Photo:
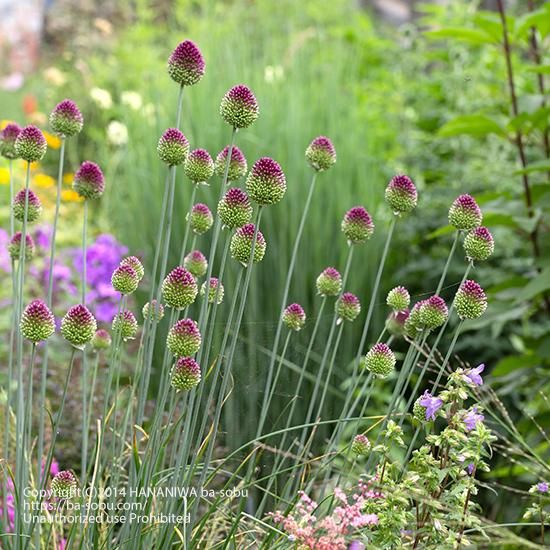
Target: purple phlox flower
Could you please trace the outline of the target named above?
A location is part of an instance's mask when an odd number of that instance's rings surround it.
[[[536,486],[538,491],[541,493],[548,493],[549,489],[549,484],[546,482],[539,482]]]
[[[0,229],[0,271],[11,272],[11,259],[7,248],[10,241],[10,238],[6,230]]]
[[[440,398],[432,396],[430,392],[426,390],[421,398],[418,403],[426,409],[425,414],[426,416],[426,420],[435,420],[436,414],[443,404],[443,402]]]
[[[38,247],[47,250],[50,248],[51,239],[52,231],[52,227],[48,225],[42,225],[37,227],[34,233],[34,240]]]
[[[464,380],[472,385],[482,386],[483,380],[480,374],[485,369],[485,365],[482,363],[476,367],[467,371],[463,376]]]
[[[468,411],[464,417],[464,424],[467,431],[471,431],[475,429],[478,423],[479,422],[483,422],[484,418],[485,418],[483,414],[479,413],[477,407],[473,407],[470,411]]]

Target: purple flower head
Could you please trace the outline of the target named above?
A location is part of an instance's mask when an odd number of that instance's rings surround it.
[[[75,496],[78,486],[78,482],[75,475],[72,471],[67,470],[61,471],[55,475],[51,482],[50,488],[53,495],[59,498],[65,499],[69,499]]]
[[[27,202],[27,210],[26,219],[27,223],[33,223],[39,218],[42,211],[42,207],[41,202],[37,195],[31,190],[21,189],[14,198],[12,207],[15,219],[21,222],[24,222],[25,216],[25,207]]]
[[[160,322],[164,316],[164,306],[160,303],[154,299],[149,302],[145,303],[142,309],[142,313],[145,320],[150,319],[156,322]]]
[[[208,263],[206,258],[202,252],[198,250],[194,250],[185,256],[184,261],[184,265],[187,270],[196,278],[202,277],[207,273]]]
[[[204,149],[195,149],[188,154],[185,161],[184,170],[185,174],[190,180],[196,184],[205,184],[212,176],[214,172],[214,161],[208,152]]]
[[[167,305],[176,309],[182,309],[188,306],[194,302],[198,292],[197,283],[192,273],[182,266],[178,266],[167,275],[162,284],[162,296],[164,301]]]
[[[28,162],[35,162],[41,160],[45,155],[47,148],[47,142],[42,132],[35,126],[30,125],[22,129],[18,135],[15,142],[15,151],[18,157]]]
[[[419,311],[419,316],[420,326],[425,329],[432,330],[441,326],[444,324],[448,317],[448,309],[444,300],[439,295],[435,295],[423,301]]]
[[[536,486],[538,492],[543,493],[548,493],[549,489],[549,484],[546,482],[539,482]]]
[[[342,230],[347,239],[350,244],[358,244],[367,241],[372,235],[374,231],[374,224],[370,215],[364,207],[360,206],[357,206],[350,209],[345,215],[341,225]]]
[[[133,293],[137,289],[139,282],[139,278],[135,270],[128,264],[120,264],[114,271],[111,278],[111,282],[113,289],[125,295]]]
[[[201,370],[199,365],[192,357],[179,357],[173,367],[171,375],[171,386],[178,391],[188,391],[197,386],[201,379]]]
[[[330,139],[325,136],[317,136],[310,144],[307,148],[305,154],[307,160],[312,167],[317,171],[323,171],[328,169],[335,163],[337,158],[336,151]]]
[[[386,378],[395,369],[396,359],[394,354],[387,344],[383,343],[377,343],[370,349],[362,361],[362,366],[379,378]]]
[[[351,447],[353,453],[360,456],[364,456],[368,454],[370,450],[371,446],[370,442],[365,434],[357,434],[353,440]]]
[[[249,126],[258,118],[259,112],[259,107],[256,98],[250,88],[245,85],[241,84],[235,86],[228,91],[222,99],[220,107],[220,113],[225,122],[237,129],[245,128]]]
[[[214,303],[220,304],[223,302],[224,294],[224,289],[223,284],[220,283],[219,279],[215,277],[211,277],[208,286],[208,290],[206,280],[201,286],[200,293],[202,297],[208,291],[208,303]]]
[[[205,71],[205,63],[201,52],[197,45],[189,40],[185,40],[178,45],[171,54],[168,60],[168,74],[174,81],[182,86],[190,86],[199,82],[203,76]]]
[[[23,336],[28,340],[35,343],[45,340],[51,336],[55,330],[55,320],[52,313],[45,303],[41,300],[34,300],[27,305],[22,315],[20,323],[20,329]]]
[[[0,154],[6,158],[12,160],[18,157],[17,153],[15,149],[15,143],[18,136],[21,131],[21,127],[15,123],[8,123],[0,132]]]
[[[239,188],[228,188],[228,190],[218,204],[218,214],[224,226],[231,229],[243,226],[250,222],[252,216],[253,210],[247,193]]]
[[[157,151],[161,160],[170,166],[174,166],[182,164],[186,159],[189,149],[189,142],[183,133],[178,128],[168,128],[163,134],[159,140],[157,148]]]
[[[391,335],[396,336],[400,336],[404,334],[405,328],[405,324],[410,314],[409,309],[406,309],[401,311],[393,311],[388,317],[386,321],[386,328]]]
[[[385,191],[385,199],[396,215],[411,212],[416,206],[418,197],[417,190],[411,178],[405,175],[395,175],[390,181]]]
[[[245,157],[241,151],[237,146],[233,145],[227,175],[227,181],[229,182],[238,180],[245,175],[248,169],[248,165]],[[218,176],[223,178],[225,174],[227,159],[229,152],[229,146],[226,146],[217,156],[215,162],[215,172]]]
[[[467,370],[462,376],[465,381],[472,385],[479,386],[483,385],[483,380],[481,376],[481,372],[483,372],[485,368],[485,364],[481,364],[476,367],[472,369]]]
[[[486,227],[480,226],[470,231],[466,236],[463,243],[463,248],[469,261],[485,261],[494,253],[494,240],[492,235]]]
[[[345,292],[337,301],[335,307],[337,313],[339,317],[339,321],[343,321],[343,320],[351,322],[354,321],[361,311],[361,307],[359,299],[355,295],[350,292]]]
[[[134,339],[137,333],[138,327],[137,321],[133,313],[127,309],[117,314],[112,321],[112,329],[114,334],[119,334],[123,341],[126,341],[130,339]]]
[[[141,261],[138,257],[134,256],[130,256],[123,259],[120,263],[121,266],[130,266],[135,272],[137,276],[139,281],[141,281],[144,275],[144,269],[143,265]]]
[[[408,291],[404,286],[398,286],[389,291],[386,300],[387,305],[391,307],[395,311],[403,311],[407,309],[410,303],[410,295]]]
[[[475,469],[475,467],[474,463],[469,463],[466,468],[467,471],[470,476],[472,475]]]
[[[297,303],[293,303],[286,307],[283,313],[282,320],[286,327],[292,330],[299,331],[305,325],[306,319],[306,315],[301,305]]]
[[[92,339],[92,346],[95,351],[103,350],[107,349],[111,346],[112,340],[111,336],[107,330],[103,329],[98,329]]]
[[[244,265],[248,265],[252,254],[252,246],[256,229],[254,224],[249,223],[237,229],[231,239],[230,245],[230,249],[232,257]],[[266,249],[266,242],[262,233],[258,229],[254,249],[254,254],[252,259],[253,263],[258,263],[263,259]]]
[[[365,550],[366,547],[365,546],[362,542],[358,541],[352,541],[348,546],[347,550]]]
[[[461,319],[475,319],[481,316],[485,311],[487,307],[487,298],[484,291],[478,283],[472,280],[466,280],[460,287],[455,296],[454,305],[458,314]]]
[[[323,296],[336,296],[342,291],[342,279],[340,274],[334,267],[326,267],[317,278],[316,283],[318,293]]]
[[[14,260],[19,260],[21,253],[21,247],[22,233],[17,231],[11,239],[8,245],[8,250],[10,257]],[[25,234],[25,245],[24,249],[25,259],[29,261],[33,257],[35,248],[33,239],[29,234]]]
[[[65,99],[56,105],[49,118],[50,125],[55,133],[64,137],[68,137],[76,135],[82,130],[83,124],[83,117],[75,102],[69,99]]]
[[[475,429],[478,423],[483,422],[484,418],[484,415],[478,412],[478,408],[474,406],[473,408],[466,413],[463,420],[466,431],[471,431]]]
[[[207,205],[202,203],[197,203],[192,208],[186,219],[189,221],[191,228],[196,235],[201,235],[207,232],[213,224],[213,216]]]
[[[417,401],[418,406],[423,408],[424,419],[423,417],[421,421],[434,421],[439,410],[443,406],[443,402],[440,398],[432,396],[432,395],[427,389],[424,393]]]
[[[449,223],[459,230],[470,230],[479,226],[482,221],[482,213],[474,198],[466,193],[456,198],[449,210]]]
[[[61,324],[61,332],[64,338],[75,347],[79,349],[84,349],[85,345],[91,341],[97,329],[97,323],[95,318],[85,305],[76,305],[71,307],[63,318]]]
[[[279,203],[286,191],[286,178],[279,164],[271,158],[267,157],[263,157],[256,161],[251,170],[246,180],[246,189],[252,200],[263,206]]]
[[[188,357],[193,355],[199,350],[201,343],[201,336],[197,324],[194,320],[186,318],[178,321],[169,331],[167,338],[167,346],[170,352],[177,357]]]
[[[80,166],[74,177],[73,188],[79,195],[86,199],[96,199],[102,196],[105,186],[104,176],[101,169],[96,163],[89,161],[84,161]]]

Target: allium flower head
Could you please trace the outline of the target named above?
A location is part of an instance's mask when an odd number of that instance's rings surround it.
[[[137,289],[139,282],[139,278],[135,270],[129,264],[120,264],[114,271],[111,278],[113,289],[123,294],[131,294]]]
[[[54,132],[60,136],[71,137],[81,132],[83,125],[83,117],[75,102],[69,99],[65,99],[56,105],[56,106],[51,113],[49,119],[50,125]]]
[[[413,415],[421,422],[425,422],[434,421],[439,410],[443,406],[443,402],[440,398],[432,396],[432,395],[427,389],[422,396],[418,398],[413,406]]]
[[[264,206],[278,203],[283,197],[286,191],[286,178],[279,164],[271,158],[267,157],[263,157],[256,161],[251,170],[246,180],[246,188],[250,198],[260,205]]]
[[[465,381],[471,385],[476,386],[482,386],[483,382],[481,375],[485,368],[485,364],[481,364],[476,367],[468,370],[464,373],[462,377]]]
[[[164,316],[164,306],[160,303],[154,299],[149,302],[145,303],[142,309],[142,313],[145,320],[150,319],[156,322],[160,322]]]
[[[414,305],[409,314],[405,322],[404,329],[407,336],[414,339],[418,334],[424,328],[421,322],[420,316],[420,312],[423,305],[425,301],[421,300]]]
[[[103,329],[98,329],[95,333],[93,337],[91,342],[92,348],[96,351],[105,350],[109,349],[112,343],[112,339],[110,334],[107,330]]]
[[[54,497],[65,499],[69,499],[75,496],[78,488],[78,482],[74,473],[68,470],[64,470],[57,473],[51,481],[50,488]]]
[[[86,199],[96,199],[101,197],[104,191],[105,185],[104,176],[101,169],[96,163],[89,161],[84,161],[80,166],[74,177],[73,188],[79,195]]]
[[[199,365],[192,357],[179,357],[176,361],[172,369],[171,376],[171,385],[178,391],[189,391],[198,385],[201,379],[201,370]]]
[[[387,305],[391,307],[395,311],[403,311],[407,309],[410,303],[410,295],[408,291],[404,286],[398,286],[389,291],[386,300]]]
[[[11,160],[18,158],[18,155],[15,149],[15,143],[18,136],[21,131],[21,127],[15,123],[8,123],[0,132],[0,154],[4,157]]]
[[[41,300],[34,300],[28,304],[23,312],[20,322],[20,329],[23,336],[28,340],[35,343],[45,340],[51,336],[55,331],[55,320],[52,313],[45,303]]]
[[[61,333],[65,339],[75,347],[79,349],[84,349],[85,345],[91,341],[97,329],[97,323],[95,318],[85,305],[75,305],[70,308],[63,318],[61,324]]]
[[[380,378],[385,378],[391,374],[395,368],[396,360],[394,353],[385,343],[377,343],[372,347],[364,357],[362,362],[362,366],[371,372],[371,373]]]
[[[249,198],[245,191],[237,187],[229,189],[218,203],[218,214],[224,226],[232,229],[240,227],[250,222],[253,211]]]
[[[417,194],[417,190],[411,178],[405,175],[395,175],[390,181],[385,190],[385,198],[392,211],[397,215],[410,212],[416,207],[418,195]]]
[[[140,282],[143,279],[145,271],[143,265],[141,261],[138,257],[134,256],[128,256],[121,260],[120,264],[121,266],[126,265],[130,266],[135,272]]]
[[[338,296],[342,289],[342,279],[340,274],[334,267],[326,267],[317,278],[316,283],[318,293],[323,296]]]
[[[337,301],[335,305],[335,309],[339,317],[339,321],[343,321],[342,320],[351,322],[354,321],[361,311],[361,307],[359,299],[353,294],[349,292],[345,292]]]
[[[352,443],[351,448],[352,452],[359,456],[365,456],[369,454],[371,447],[370,441],[368,439],[364,434],[359,434],[355,436],[355,437]]]
[[[494,242],[493,237],[489,230],[485,227],[481,226],[470,231],[466,236],[463,243],[464,250],[469,261],[485,261],[494,253]]]
[[[209,303],[215,303],[215,301],[218,305],[223,302],[224,294],[224,288],[223,286],[216,277],[211,277],[209,281],[208,288],[208,299],[207,297]],[[207,282],[206,284],[206,280],[201,286],[200,292],[201,296],[205,296]]]
[[[249,263],[252,251],[252,246],[256,229],[254,224],[249,223],[237,229],[231,239],[230,246],[230,251],[233,258],[246,266]],[[261,232],[257,231],[256,241],[254,249],[253,263],[258,263],[263,259],[266,249],[266,242]]]
[[[168,60],[168,74],[174,81],[182,86],[190,86],[199,82],[203,76],[205,71],[205,63],[201,52],[197,45],[189,40],[185,40],[178,45],[171,54]]]
[[[482,221],[482,213],[474,198],[466,193],[456,198],[449,210],[449,221],[452,226],[459,230],[471,230],[479,226]]]
[[[8,251],[11,259],[16,260],[20,259],[21,246],[21,242],[22,236],[21,232],[16,232],[14,236],[11,239],[8,245]],[[35,248],[33,239],[29,234],[25,234],[25,245],[24,249],[25,259],[29,261],[33,257]]]
[[[188,357],[193,355],[199,350],[201,343],[201,336],[196,322],[191,319],[182,319],[177,322],[169,331],[167,338],[167,346],[170,352],[177,357]]]
[[[207,271],[208,265],[207,259],[201,251],[195,250],[186,255],[184,259],[184,266],[195,278],[199,278],[205,275]]]
[[[245,85],[240,84],[235,86],[228,91],[222,99],[220,107],[220,113],[225,122],[237,129],[241,129],[249,126],[258,118],[259,112],[259,107],[256,98],[251,90]]]
[[[161,137],[158,142],[157,151],[161,160],[170,166],[174,166],[182,164],[186,159],[189,149],[189,142],[183,133],[178,128],[168,128]]]
[[[165,303],[171,307],[178,309],[182,309],[190,305],[195,301],[198,291],[196,280],[188,270],[182,266],[178,266],[167,275],[162,284],[162,296]]]
[[[190,180],[196,184],[205,184],[212,176],[214,172],[214,161],[206,149],[196,149],[188,153],[184,166],[184,170],[185,174]]]
[[[475,319],[481,316],[485,311],[487,307],[487,299],[484,291],[479,284],[472,280],[466,280],[461,286],[455,295],[454,304],[456,311],[461,319]]]
[[[317,171],[323,171],[328,169],[335,163],[337,158],[336,151],[330,139],[324,136],[317,136],[308,146],[305,153],[306,158],[310,165]]]
[[[347,239],[350,244],[358,244],[367,241],[372,235],[374,231],[374,225],[371,216],[363,206],[357,206],[350,209],[345,215],[341,225],[342,230]]]
[[[282,320],[286,327],[292,330],[299,331],[305,325],[306,319],[306,315],[302,306],[296,303],[293,303],[286,307],[283,313]]]
[[[13,212],[15,219],[21,222],[24,222],[25,214],[25,205],[27,202],[27,223],[33,223],[39,218],[42,211],[42,207],[41,202],[37,195],[31,190],[22,189],[22,190],[18,192],[14,198],[12,208],[13,206]]]
[[[124,342],[130,339],[134,339],[137,333],[138,327],[137,320],[132,312],[128,310],[125,310],[118,313],[115,316],[112,321],[112,329],[115,334],[119,334]]]
[[[448,317],[448,309],[444,300],[439,295],[435,295],[424,301],[420,307],[419,318],[420,324],[424,329],[432,330],[443,325]]]
[[[29,162],[35,162],[41,160],[45,155],[47,148],[47,142],[42,132],[35,126],[30,125],[23,128],[16,138],[14,147],[17,157]]]
[[[191,228],[195,234],[200,235],[205,233],[213,226],[213,216],[207,205],[202,203],[197,203],[192,207],[191,211],[187,216]]]
[[[485,416],[479,412],[477,407],[474,406],[473,408],[466,412],[463,419],[465,428],[467,432],[474,430],[477,426],[477,424],[483,422]]]
[[[235,181],[243,177],[248,170],[248,165],[245,157],[241,151],[237,146],[233,145],[228,169],[227,180],[228,182]],[[223,178],[225,174],[226,164],[229,151],[229,146],[226,146],[217,156],[215,162],[215,174]]]
[[[396,336],[402,336],[405,332],[405,324],[410,314],[409,309],[398,311],[393,311],[388,317],[385,324],[386,328],[391,335]]]

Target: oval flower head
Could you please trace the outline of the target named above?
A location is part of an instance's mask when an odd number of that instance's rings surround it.
[[[395,368],[396,360],[394,353],[385,343],[377,343],[372,347],[364,357],[362,361],[362,366],[379,378],[385,378],[391,374]]]
[[[85,305],[75,305],[70,308],[63,318],[61,324],[61,333],[68,342],[78,349],[83,349],[92,339],[97,329],[97,323],[95,318]]]
[[[22,189],[22,190],[18,192],[14,198],[12,207],[14,218],[20,222],[24,222],[25,214],[25,206],[27,202],[27,223],[34,223],[40,217],[42,210],[42,206],[40,200],[36,194],[31,190]]]
[[[254,224],[249,223],[237,229],[231,239],[230,246],[230,251],[233,258],[238,261],[247,266],[250,260],[252,253],[252,244],[254,240],[254,236],[256,229]],[[266,249],[266,242],[262,234],[258,229],[256,237],[256,242],[254,248],[253,263],[258,263],[263,259]]]
[[[296,303],[293,303],[286,307],[283,313],[282,320],[286,327],[292,330],[298,331],[302,329],[305,324],[306,320],[306,315],[302,306]]]
[[[63,137],[71,137],[81,132],[83,125],[83,117],[75,102],[69,99],[65,99],[56,105],[49,117],[50,126],[55,133]]]
[[[195,149],[188,154],[184,166],[184,171],[186,176],[195,184],[206,184],[212,176],[214,172],[214,161],[206,149]]]
[[[10,241],[8,245],[8,252],[11,259],[16,260],[20,260],[21,250],[21,245],[22,233],[17,231]],[[25,245],[24,250],[25,260],[30,260],[34,255],[35,246],[32,238],[29,234],[25,234]]]
[[[256,161],[251,170],[246,180],[246,189],[251,199],[260,205],[265,206],[275,204],[281,201],[286,191],[286,178],[279,164],[271,158],[267,157],[263,157]]]
[[[17,153],[15,149],[15,143],[18,136],[21,131],[21,127],[15,123],[8,123],[0,132],[0,154],[4,157],[11,160],[18,158]]]
[[[201,370],[199,365],[192,357],[179,357],[176,361],[172,369],[171,376],[171,386],[178,391],[188,391],[199,385],[201,378]]]
[[[456,311],[461,319],[475,319],[481,316],[485,311],[487,307],[487,299],[484,291],[479,284],[472,280],[466,280],[461,286],[455,295],[454,304]]]
[[[464,427],[467,432],[473,431],[477,427],[478,423],[482,423],[485,418],[483,414],[479,413],[478,409],[475,405],[473,408],[466,412],[463,418]]]
[[[410,303],[410,295],[408,291],[405,287],[401,286],[397,286],[390,290],[387,296],[386,301],[387,305],[395,311],[403,311],[407,309]]]
[[[48,338],[55,332],[55,320],[52,313],[45,303],[41,300],[34,300],[28,304],[23,312],[20,323],[20,329],[23,337],[35,344]]]
[[[241,84],[233,87],[223,96],[220,106],[220,113],[225,122],[237,129],[245,128],[251,125],[259,116],[259,107],[256,98],[250,88],[245,85]]]
[[[199,82],[205,73],[205,63],[201,52],[197,45],[189,40],[185,40],[178,45],[171,54],[168,60],[168,74],[174,81],[182,86],[190,86]]]
[[[195,278],[199,278],[205,275],[207,271],[208,265],[207,259],[201,251],[195,250],[186,255],[184,259],[184,266]]]
[[[415,338],[423,329],[423,325],[421,324],[420,313],[422,307],[425,301],[421,300],[414,305],[407,318],[404,326],[405,334],[410,338]]]
[[[66,470],[57,473],[53,478],[50,485],[52,495],[61,499],[71,499],[77,495],[78,483],[76,476],[72,471]]]
[[[340,274],[334,267],[326,267],[316,279],[316,284],[318,292],[321,296],[335,296],[339,295],[342,289],[342,279]]]
[[[188,357],[194,355],[199,350],[201,343],[201,336],[196,322],[191,319],[181,319],[169,330],[167,338],[167,346],[170,352],[177,357]]]
[[[347,239],[349,244],[357,244],[365,242],[371,237],[374,231],[374,224],[370,215],[364,207],[360,206],[357,206],[350,209],[345,215],[341,225],[342,230]]]
[[[473,386],[480,386],[484,383],[481,375],[485,368],[485,364],[481,364],[476,367],[472,369],[468,369],[461,377],[468,383]]]
[[[456,198],[449,210],[449,223],[458,230],[471,230],[481,225],[482,219],[482,213],[474,198],[468,194],[463,194]]]
[[[353,294],[349,292],[345,292],[336,302],[335,309],[339,317],[337,322],[347,321],[351,322],[355,320],[361,311],[361,307],[359,299]]]
[[[160,159],[168,165],[171,166],[181,165],[186,159],[189,149],[189,142],[183,133],[178,128],[168,128],[159,139],[157,150]]]
[[[357,434],[353,440],[351,447],[351,451],[355,454],[359,456],[365,456],[369,454],[371,446],[370,442],[365,434]]]
[[[408,318],[410,314],[409,309],[398,311],[393,311],[387,318],[385,326],[389,333],[393,336],[402,336],[405,332],[405,325]]]
[[[145,271],[142,263],[138,257],[134,256],[130,256],[121,260],[120,264],[121,266],[126,265],[130,266],[135,272],[140,282],[143,279]]]
[[[191,212],[187,216],[190,226],[194,233],[198,235],[201,235],[207,232],[213,225],[213,217],[212,213],[206,204],[198,203],[192,207]]]
[[[183,309],[191,304],[195,301],[198,291],[196,280],[190,272],[182,266],[178,266],[169,273],[163,281],[161,290],[163,299],[167,305],[176,309]]]
[[[164,316],[164,306],[160,303],[154,299],[149,302],[145,303],[142,309],[142,313],[145,320],[149,319],[156,322],[160,322]]]
[[[124,342],[130,339],[134,339],[137,333],[138,327],[137,320],[132,312],[128,310],[125,310],[118,313],[115,316],[112,321],[112,329],[115,334],[119,334]]]
[[[209,281],[208,288],[208,303],[215,303],[219,305],[223,302],[224,294],[224,288],[219,279],[215,277],[211,277]],[[200,294],[202,296],[204,296],[207,290],[207,285],[206,281],[201,285]]]
[[[228,190],[219,202],[217,211],[224,227],[232,229],[244,226],[251,221],[253,210],[249,198],[245,191],[235,187]]]
[[[412,179],[405,175],[395,175],[390,181],[385,190],[385,197],[386,201],[394,213],[398,215],[410,212],[416,207],[418,196],[416,187],[413,182]]]
[[[227,182],[235,181],[243,177],[248,170],[248,165],[245,157],[241,151],[237,146],[233,145],[227,173]],[[216,157],[215,166],[215,174],[223,178],[225,175],[227,160],[230,146],[226,146]]]
[[[448,309],[444,300],[436,294],[428,299],[424,300],[420,308],[419,316],[420,324],[423,328],[430,330],[436,329],[444,324],[448,317]]]
[[[91,342],[93,350],[97,352],[101,350],[105,350],[109,349],[112,343],[112,338],[108,331],[104,329],[98,329],[95,333],[93,337]]]
[[[466,236],[463,243],[464,250],[469,261],[485,261],[494,253],[494,242],[492,234],[486,227],[480,226],[470,231]]]
[[[120,264],[114,271],[111,278],[112,286],[114,290],[119,292],[124,295],[132,294],[137,289],[139,282],[139,278],[135,270],[129,264]]]
[[[422,396],[418,398],[413,406],[413,416],[423,423],[433,421],[435,420],[437,413],[443,405],[443,401],[439,398],[433,396],[427,389]]]
[[[85,199],[96,199],[101,197],[104,191],[105,185],[104,176],[100,168],[96,163],[89,161],[84,161],[80,166],[74,177],[73,188],[79,195]]]
[[[330,139],[325,136],[317,136],[308,146],[305,153],[306,158],[310,165],[317,171],[324,171],[329,169],[332,165],[336,163],[337,158],[336,151]]]
[[[29,162],[35,162],[41,160],[45,155],[47,148],[47,142],[42,132],[35,126],[30,125],[23,128],[16,138],[14,146],[17,157]]]

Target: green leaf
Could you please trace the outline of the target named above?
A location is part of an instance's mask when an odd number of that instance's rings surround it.
[[[526,368],[531,368],[537,366],[540,362],[540,358],[535,355],[520,355],[516,356],[510,356],[500,360],[490,374],[495,377],[507,375],[514,371]]]
[[[526,71],[531,72],[543,74],[550,74],[550,65],[531,65],[531,66],[524,67]]]
[[[525,300],[529,300],[549,289],[550,289],[550,267],[547,267],[538,275],[529,282],[517,295],[516,302],[520,302]]]
[[[505,130],[495,121],[489,117],[481,114],[476,114],[472,115],[461,115],[451,120],[442,126],[438,131],[438,135],[442,137],[450,137],[460,135],[470,135],[476,137],[484,137],[490,134],[494,134],[502,136],[506,136]]]
[[[543,172],[550,171],[550,159],[546,159],[528,164],[525,169],[516,170],[513,175],[518,175],[535,172]]]
[[[430,38],[439,39],[446,39],[450,38],[464,41],[469,43],[478,45],[491,44],[495,43],[495,39],[491,35],[484,31],[465,27],[449,27],[436,30],[428,31],[424,34]]]
[[[456,230],[453,226],[449,225],[448,225],[441,227],[434,231],[428,234],[426,238],[431,240],[454,232]]]
[[[536,27],[543,38],[550,32],[550,6],[546,6],[538,10],[526,14],[519,18],[518,18],[515,29],[515,36],[518,38],[525,38],[532,27]]]

